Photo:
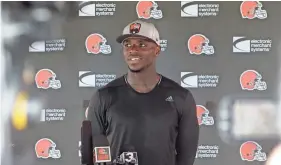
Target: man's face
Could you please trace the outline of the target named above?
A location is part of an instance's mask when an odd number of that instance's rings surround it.
[[[160,51],[160,48],[155,43],[144,38],[139,37],[129,38],[125,39],[122,44],[123,44],[123,53],[126,63],[128,64],[128,68],[133,72],[140,72],[145,69],[151,66],[154,62],[156,58]]]

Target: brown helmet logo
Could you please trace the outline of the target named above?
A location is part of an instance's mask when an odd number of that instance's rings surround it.
[[[139,33],[141,26],[141,24],[139,23],[132,23],[130,26],[130,33]]]

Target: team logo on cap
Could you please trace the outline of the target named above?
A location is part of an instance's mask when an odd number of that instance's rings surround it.
[[[139,18],[148,19],[152,18],[157,19],[161,19],[163,17],[162,12],[163,11],[156,9],[158,8],[158,4],[156,2],[152,1],[139,1],[137,4],[136,9],[138,17]]]
[[[141,26],[141,24],[139,23],[132,23],[130,26],[130,33],[139,33]]]
[[[88,53],[95,54],[103,53],[104,54],[110,54],[111,52],[111,46],[106,44],[107,40],[103,35],[96,33],[92,34],[90,34],[87,38],[85,42],[85,45]]]

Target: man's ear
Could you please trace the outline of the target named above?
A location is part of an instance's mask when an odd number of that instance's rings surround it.
[[[161,47],[159,46],[157,46],[156,51],[156,56],[158,56],[159,55],[161,51]]]

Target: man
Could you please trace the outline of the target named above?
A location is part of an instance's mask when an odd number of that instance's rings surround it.
[[[266,161],[265,165],[279,165],[281,161],[281,143],[278,144],[278,145],[273,148],[269,156],[267,161]]]
[[[193,97],[190,91],[181,87],[175,82],[167,78],[156,72],[155,62],[157,57],[160,53],[160,39],[158,31],[153,24],[137,20],[126,26],[122,35],[117,38],[117,42],[122,44],[124,58],[128,66],[128,73],[110,82],[104,87],[99,89],[92,97],[88,108],[88,120],[92,121],[93,136],[98,135],[105,135],[110,143],[113,160],[123,152],[126,151],[126,147],[133,148],[138,154],[139,165],[192,165],[196,156],[199,134],[199,128],[196,113],[196,105]]]

